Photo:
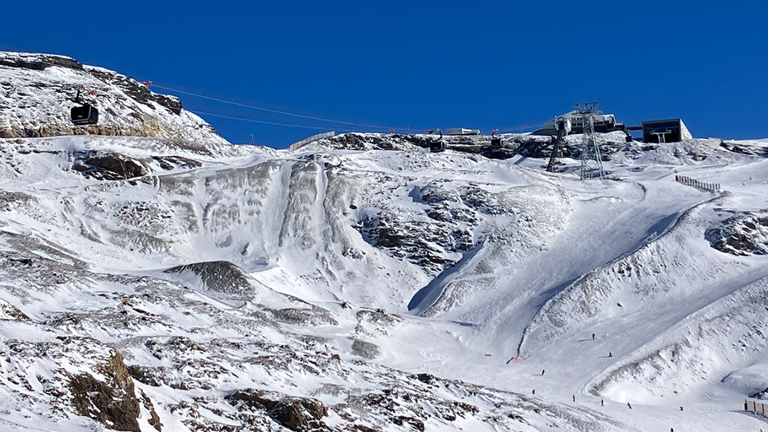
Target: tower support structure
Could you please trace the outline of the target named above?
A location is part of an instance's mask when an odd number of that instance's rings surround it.
[[[561,117],[554,123],[557,130],[557,135],[553,144],[553,148],[547,168],[547,172],[554,172],[555,166],[557,159],[561,157],[561,151],[565,146],[565,137],[571,130],[571,120]]]
[[[581,163],[580,178],[583,180],[590,178],[598,178],[603,179],[605,176],[602,163],[602,159],[594,128],[594,115],[601,113],[597,109],[598,101],[583,103],[574,105],[583,119],[583,134]]]

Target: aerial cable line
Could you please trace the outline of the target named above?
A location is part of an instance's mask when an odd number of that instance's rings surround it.
[[[544,125],[542,124],[522,124],[524,125],[508,127],[500,128],[498,133],[524,133],[523,131],[526,129],[531,129],[535,130]]]
[[[307,126],[291,124],[272,122],[236,117],[217,114],[199,111],[192,111],[196,114],[223,118],[242,121],[264,124],[271,125],[288,127],[321,130],[327,130],[327,128],[318,127],[312,126]]]
[[[310,116],[256,106],[208,96],[151,83],[153,87],[214,101],[263,111],[272,113],[325,122],[361,127],[392,131],[406,129],[410,132],[412,127],[389,127],[342,121]],[[306,126],[291,124],[263,121],[203,112],[199,112],[200,114],[242,121],[289,127],[322,130],[327,128]],[[515,133],[515,131],[523,132],[524,129],[529,128],[535,129],[541,126],[541,124],[533,125],[524,125],[520,126],[503,128],[499,133]],[[417,127],[413,130],[422,130]]]
[[[163,86],[153,83],[152,85],[157,88],[201,98],[214,101],[242,107],[254,109],[278,114],[313,120],[332,123],[369,128],[380,129],[392,129],[391,127],[387,127],[350,122],[341,121],[317,117],[310,116],[272,109],[246,104],[236,102],[218,98],[207,96]]]

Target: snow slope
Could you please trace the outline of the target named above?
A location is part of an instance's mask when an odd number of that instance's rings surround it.
[[[637,143],[619,145],[606,134],[608,180],[578,181],[576,160],[564,159],[559,173],[546,173],[543,158],[490,159],[459,143],[436,155],[419,145],[429,138],[351,134],[311,144],[296,152],[232,146],[192,133],[181,142],[161,133],[147,137],[109,136],[16,137],[0,140],[0,425],[7,430],[142,430],[494,431],[759,430],[766,420],[742,412],[744,400],[768,388],[765,338],[768,280],[765,231],[768,173],[763,141],[727,142],[703,140],[648,146]],[[0,111],[2,119],[27,119],[55,96],[31,86]],[[58,65],[39,70],[0,66],[18,87],[50,75]],[[722,185],[719,193],[676,183],[675,174]],[[62,83],[88,78],[83,70],[64,67]],[[158,117],[163,128],[187,128],[177,117]]]

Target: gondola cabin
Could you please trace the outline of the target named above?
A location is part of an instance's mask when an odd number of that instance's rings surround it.
[[[71,107],[71,120],[74,125],[79,126],[89,125],[98,123],[98,109],[94,107],[89,104],[84,104],[81,106]]]
[[[441,139],[439,140],[430,142],[430,151],[434,153],[438,152],[442,152],[446,149],[444,141]]]

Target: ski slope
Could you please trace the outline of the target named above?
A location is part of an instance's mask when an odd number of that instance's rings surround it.
[[[647,151],[629,148],[606,161],[607,180],[580,181],[573,173],[577,161],[564,160],[565,173],[545,173],[538,159],[495,160],[451,150],[437,155],[415,146],[393,151],[332,149],[319,142],[295,152],[237,148],[212,154],[150,138],[64,137],[5,141],[0,169],[2,251],[0,337],[9,360],[0,361],[2,424],[20,430],[92,430],[96,423],[46,394],[46,388],[67,392],[67,375],[99,370],[98,360],[118,351],[133,374],[135,386],[151,401],[139,407],[139,430],[152,430],[152,411],[169,431],[257,425],[265,430],[284,430],[267,413],[254,410],[247,419],[230,397],[247,388],[318,400],[328,408],[325,425],[347,431],[356,423],[384,430],[408,430],[417,420],[427,431],[456,430],[759,430],[765,421],[740,412],[745,397],[766,387],[765,292],[768,288],[768,256],[726,254],[711,247],[704,232],[738,214],[763,215],[768,207],[766,159],[730,152],[705,139]],[[91,152],[115,155],[142,165],[148,173],[140,178],[110,181],[86,177],[73,168]],[[713,193],[676,183],[675,173],[722,185],[722,193]],[[60,338],[88,338],[75,349],[65,349]],[[384,393],[395,408],[370,402]],[[414,421],[396,425],[392,414]],[[690,154],[708,154],[704,161],[691,159]]]

